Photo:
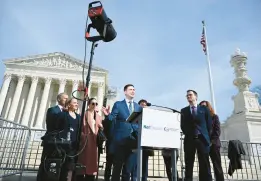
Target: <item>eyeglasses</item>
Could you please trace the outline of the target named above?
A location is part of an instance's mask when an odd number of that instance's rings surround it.
[[[91,102],[93,103],[90,104],[94,106],[95,104],[97,107],[98,103]]]

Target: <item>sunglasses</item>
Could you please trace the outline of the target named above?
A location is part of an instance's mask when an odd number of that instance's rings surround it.
[[[95,104],[97,107],[98,103],[91,102],[93,103],[90,104],[94,106]]]

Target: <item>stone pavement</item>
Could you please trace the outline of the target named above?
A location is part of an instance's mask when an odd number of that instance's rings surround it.
[[[22,179],[21,181],[36,181],[36,174],[35,172],[31,173],[30,173],[27,172],[23,174]],[[19,181],[19,175],[15,175],[17,176],[12,176],[4,178],[1,180],[0,178],[0,181]],[[155,178],[153,179],[148,180],[151,181],[167,181],[167,179],[163,178],[164,179],[157,178],[157,179]],[[98,181],[102,181],[104,180],[102,176],[101,176]]]
[[[27,173],[24,173],[21,181],[36,181],[36,174],[35,172],[31,173],[25,172]],[[19,181],[19,175],[15,176],[12,176],[1,179],[0,180],[1,181]],[[148,181],[169,181],[165,178],[155,178],[153,179],[148,179]],[[225,181],[240,181],[235,179],[233,179],[228,179]],[[102,181],[104,180],[102,176],[101,176],[98,181]],[[259,181],[257,180],[240,180],[241,181]],[[197,181],[197,178],[195,178],[194,181]]]
[[[22,180],[20,181],[36,181],[36,173],[24,173],[22,177]],[[4,178],[1,180],[0,178],[0,181],[19,181],[19,175],[15,175],[17,176],[12,176]],[[103,181],[103,179],[99,179],[98,181]]]

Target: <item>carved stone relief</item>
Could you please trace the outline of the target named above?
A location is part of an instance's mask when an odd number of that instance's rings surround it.
[[[82,64],[80,63],[73,62],[68,59],[62,57],[62,59],[59,55],[59,57],[55,57],[45,58],[37,59],[29,61],[23,61],[20,63],[25,64],[26,64],[38,66],[53,67],[65,68],[69,69],[73,69],[82,70]]]

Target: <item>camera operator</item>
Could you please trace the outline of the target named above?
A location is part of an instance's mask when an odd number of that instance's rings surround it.
[[[46,119],[46,129],[47,127],[46,134],[44,135],[49,135],[47,134],[55,130],[57,130],[57,120],[58,114],[62,112],[64,109],[68,96],[66,93],[61,93],[57,95],[57,99],[58,105],[51,107],[47,110]],[[42,143],[43,149],[40,166],[39,167],[36,181],[48,181],[50,180],[47,176],[44,169],[44,161],[47,155],[51,154],[55,148],[53,148],[55,147],[50,145],[46,146],[43,144]]]

